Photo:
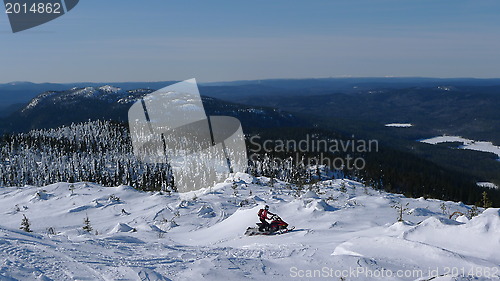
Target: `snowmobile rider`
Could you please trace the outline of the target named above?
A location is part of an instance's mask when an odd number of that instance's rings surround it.
[[[258,213],[259,218],[262,224],[260,225],[259,230],[261,232],[267,229],[269,229],[270,225],[266,220],[267,219],[271,220],[270,219],[272,218],[268,218],[268,213],[270,216],[275,215],[267,210],[269,210],[269,206],[267,205],[265,205],[264,209],[260,209]]]

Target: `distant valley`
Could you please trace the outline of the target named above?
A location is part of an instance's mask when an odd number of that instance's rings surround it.
[[[375,182],[383,183],[387,191],[404,193],[410,196],[450,193],[433,190],[437,184],[446,190],[478,188],[477,193],[488,189],[488,185],[477,187],[476,182],[490,182],[494,185],[500,185],[500,163],[496,154],[462,149],[450,149],[450,143],[426,144],[417,140],[446,135],[456,135],[472,140],[492,142],[493,147],[500,145],[500,79],[371,78],[334,78],[330,79],[314,79],[243,81],[200,84],[200,89],[207,114],[235,116],[242,122],[246,134],[257,134],[271,139],[300,138],[313,133],[329,138],[377,139],[382,147],[380,152],[362,156],[368,159],[368,167],[362,176]],[[126,124],[128,108],[138,99],[173,82],[138,83],[108,83],[40,84],[24,83],[0,85],[0,95],[4,112],[0,117],[0,133],[14,133],[37,129],[55,128],[74,123],[83,123],[92,120],[110,120]],[[458,194],[439,197],[474,202],[474,197],[466,198]]]

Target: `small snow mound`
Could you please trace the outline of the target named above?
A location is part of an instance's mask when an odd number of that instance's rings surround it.
[[[265,200],[260,197],[256,195],[252,195],[254,196],[250,196],[249,199],[252,200],[252,199],[257,202],[257,201],[260,202],[264,202]]]
[[[481,214],[473,218],[466,224],[467,228],[473,229],[481,233],[489,233],[494,234],[500,232],[500,209],[496,208],[488,208]]]
[[[50,194],[44,191],[37,191],[33,197],[32,197],[31,201],[36,200],[47,200],[54,196],[52,195],[54,194]]]
[[[92,201],[95,208],[99,208],[105,206],[99,202],[97,198],[96,200],[94,200]]]
[[[125,191],[130,191],[137,192],[138,190],[130,186],[126,185],[118,185],[120,186],[116,187],[118,190]]]
[[[137,272],[137,276],[139,280],[146,280],[165,281],[170,281],[172,280],[168,278],[163,276],[157,272],[149,268],[141,268],[139,269],[134,269],[139,272]]]
[[[481,215],[482,216],[487,216],[498,217],[496,218],[500,217],[500,208],[489,208],[485,210]]]
[[[458,225],[462,224],[458,222],[457,221],[445,218],[437,217],[433,216],[426,219],[419,224],[419,227],[430,227],[436,229],[442,228],[448,225]]]
[[[302,208],[309,211],[314,212],[325,212],[334,211],[338,210],[338,209],[330,205],[325,201],[322,199],[304,198],[306,199],[299,200],[296,202],[302,202],[301,207]]]
[[[456,218],[457,223],[458,222],[465,223],[469,222],[469,218],[468,220],[467,216],[463,215],[459,216]]]
[[[142,227],[139,229],[150,230],[161,233],[165,233],[165,231],[156,225],[148,225],[148,228],[144,228]]]
[[[95,207],[88,205],[84,205],[82,206],[70,209],[70,210],[67,212],[72,213],[82,212]]]
[[[248,184],[255,183],[257,182],[257,179],[254,177],[246,173],[236,172],[232,178],[237,182],[246,183]]]
[[[353,251],[347,248],[354,245],[350,242],[344,242],[344,243],[336,247],[331,255],[339,256],[343,255],[354,256],[363,257],[363,255],[357,252]]]
[[[318,199],[320,198],[314,191],[310,190],[307,191],[307,192],[302,195],[302,198],[307,199],[305,198]]]
[[[146,243],[142,240],[138,238],[133,237],[124,235],[118,235],[116,236],[108,237],[103,240],[110,241],[116,243],[123,243],[138,244],[142,244]]]
[[[328,212],[329,211],[333,211],[337,210],[337,209],[327,203],[323,200],[322,199],[320,200],[316,200],[311,203],[313,204],[311,204],[314,209],[318,211],[324,211]]]
[[[168,224],[168,228],[169,228],[171,229],[179,226],[180,225],[176,223],[175,220],[171,220],[166,224]]]
[[[425,208],[417,208],[410,210],[409,214],[410,213],[416,216],[431,216],[436,215],[436,213]]]
[[[136,232],[137,230],[124,223],[118,223],[111,231],[110,233],[114,233],[129,232]]]
[[[202,218],[208,218],[215,217],[216,215],[214,211],[210,206],[206,205],[204,205],[197,211],[197,215]]]
[[[408,230],[409,227],[413,225],[409,222],[405,221],[399,221],[389,226],[388,230],[396,232]]]

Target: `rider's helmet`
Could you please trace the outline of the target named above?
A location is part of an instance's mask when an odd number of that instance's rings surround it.
[[[267,210],[269,209],[269,206],[267,205],[265,205],[264,209]]]

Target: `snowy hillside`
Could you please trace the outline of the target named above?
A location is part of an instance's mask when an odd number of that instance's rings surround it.
[[[500,209],[488,209],[470,220],[463,216],[448,217],[453,212],[470,213],[470,207],[462,204],[421,198],[413,199],[372,189],[350,180],[329,180],[318,183],[309,191],[281,182],[270,188],[268,178],[254,178],[246,174],[237,175],[209,189],[183,194],[166,194],[141,192],[127,186],[105,187],[90,183],[60,183],[42,187],[0,188],[0,280],[242,280],[246,279],[263,280],[309,280],[313,277],[330,280],[470,280],[500,280]],[[290,232],[278,235],[248,237],[243,235],[247,227],[255,225],[259,207],[269,204],[271,209],[296,229]],[[19,229],[24,214],[30,220],[33,233],[28,233]],[[404,207],[403,222],[397,222],[398,210],[394,206]],[[93,230],[88,234],[83,229],[86,216]]]

